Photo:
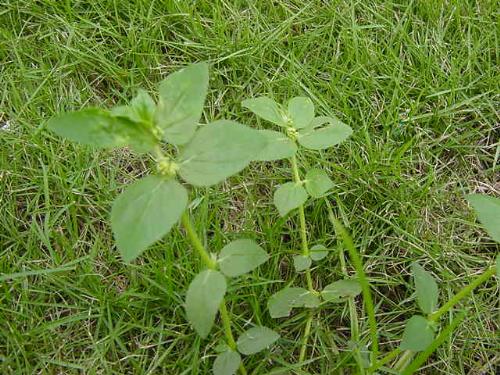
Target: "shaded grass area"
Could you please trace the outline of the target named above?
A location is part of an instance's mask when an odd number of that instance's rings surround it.
[[[0,275],[0,368],[3,373],[130,373],[209,374],[217,342],[201,341],[187,325],[182,304],[187,286],[202,266],[178,229],[147,251],[135,265],[124,266],[115,251],[108,223],[109,204],[124,185],[151,171],[151,159],[124,151],[98,152],[56,139],[43,128],[43,122],[56,112],[92,105],[108,106],[129,99],[140,86],[151,90],[162,77],[187,63],[205,60],[211,63],[210,93],[204,116],[206,121],[228,117],[256,127],[269,127],[241,108],[243,98],[265,94],[282,101],[299,94],[311,96],[320,114],[335,114],[356,130],[351,141],[331,151],[302,154],[301,167],[324,165],[337,186],[329,197],[337,214],[349,228],[360,251],[374,292],[382,351],[396,348],[406,319],[416,311],[408,264],[417,259],[439,279],[442,302],[489,265],[499,249],[486,237],[463,198],[469,191],[499,195],[498,59],[497,8],[494,1],[351,2],[347,1],[125,1],[77,2],[5,0],[0,12]],[[261,270],[230,284],[232,309],[237,327],[242,330],[252,322],[277,327],[283,337],[273,351],[247,359],[247,367],[259,374],[296,361],[306,312],[298,312],[289,319],[271,321],[263,302],[294,275],[291,258],[301,245],[294,219],[280,219],[271,203],[274,188],[290,177],[287,161],[271,164],[256,164],[221,186],[192,193],[200,198],[193,209],[197,227],[212,251],[217,251],[229,240],[245,236],[256,238],[273,257]],[[493,280],[480,288],[464,305],[470,309],[465,321],[429,362],[425,374],[493,374],[498,363],[498,284]],[[335,305],[322,310],[321,319],[314,322],[309,350],[309,373],[336,374],[342,366],[348,374],[356,363],[349,352],[349,315],[345,305]],[[326,243],[334,253],[313,271],[318,288],[343,276],[334,251],[340,246],[328,221],[326,208],[320,199],[306,207],[311,244]],[[367,323],[358,300],[362,339],[369,340]]]

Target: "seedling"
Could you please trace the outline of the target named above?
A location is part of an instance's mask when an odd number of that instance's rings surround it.
[[[225,300],[228,278],[233,278],[252,271],[268,259],[268,255],[255,241],[248,239],[235,240],[224,247],[218,255],[211,254],[206,250],[191,223],[188,207],[189,193],[179,177],[188,184],[197,187],[212,186],[241,171],[261,152],[268,146],[266,137],[258,131],[232,121],[220,120],[202,126],[198,124],[201,116],[208,88],[208,65],[202,63],[193,65],[170,75],[160,83],[158,102],[142,89],[128,105],[114,107],[110,110],[91,108],[62,114],[51,119],[48,123],[48,128],[57,134],[73,141],[96,147],[113,148],[128,146],[140,153],[151,153],[156,161],[157,172],[130,184],[114,201],[111,211],[111,224],[117,247],[124,261],[130,263],[151,245],[162,238],[181,220],[188,238],[203,262],[206,268],[195,277],[187,291],[185,306],[187,319],[202,338],[206,338],[212,329],[218,311],[222,320],[227,343],[227,350],[219,354],[214,364],[214,374],[233,374],[239,368],[242,374],[246,373],[240,354],[249,355],[259,352],[274,343],[280,336],[267,327],[256,327],[246,330],[236,342],[232,333],[231,318]],[[170,144],[170,154],[164,153],[161,147],[165,143]]]

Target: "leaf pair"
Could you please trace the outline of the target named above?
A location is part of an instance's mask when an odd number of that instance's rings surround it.
[[[59,135],[82,144],[103,148],[109,148],[122,147],[128,145],[140,152],[147,152],[157,145],[161,138],[170,143],[177,145],[184,145],[192,138],[201,116],[208,88],[208,66],[204,63],[197,63],[189,66],[170,75],[160,83],[158,106],[146,91],[139,90],[138,95],[127,105],[117,106],[109,111],[93,108],[58,115],[48,121],[48,128]]]
[[[313,261],[319,261],[323,259],[327,256],[329,251],[324,245],[320,245],[311,246],[310,250],[310,254],[306,256],[304,255],[295,255],[293,258],[294,267],[297,272],[301,272],[306,270],[311,267]]]
[[[257,353],[267,348],[280,338],[280,335],[266,327],[261,326],[257,327],[254,327],[244,332],[237,340],[237,348],[240,353],[230,349],[218,355],[215,361],[214,360],[213,371],[214,375],[231,375],[235,374],[241,362],[241,358],[240,354],[249,355]]]
[[[203,338],[207,337],[214,323],[216,315],[223,301],[227,288],[226,278],[221,272],[214,270],[205,270],[196,276],[189,286],[186,298],[186,312],[188,320],[199,335]],[[265,349],[279,339],[280,335],[265,326],[251,328],[243,333],[237,340],[237,351],[229,349],[219,354],[214,362],[213,371],[215,375],[226,375],[235,374],[241,362],[241,354],[250,355]],[[218,259],[218,264],[225,275],[231,277],[247,273],[266,261],[268,257],[264,250],[251,240],[236,240],[227,245],[222,249]]]
[[[156,109],[156,104],[152,97],[144,90],[139,89],[136,97],[131,100],[129,105],[123,105],[115,107],[111,109],[111,114],[116,117],[126,118],[135,123],[141,123],[147,126],[151,126],[154,122],[154,118]]]
[[[288,103],[286,110],[272,99],[264,96],[256,98],[243,100],[242,105],[260,117],[281,127],[295,130],[292,134],[299,144],[309,149],[316,150],[320,150],[333,146],[342,142],[352,134],[352,129],[348,126],[336,118],[324,116],[314,118],[314,106],[311,100],[305,97],[296,97],[291,99]],[[275,144],[279,144],[279,152],[274,153],[268,150],[261,155],[258,160],[273,160],[286,157],[290,157],[295,154],[296,148],[294,144],[285,138],[279,138],[279,133],[274,131]],[[271,138],[271,132],[267,134]]]
[[[179,174],[189,183],[196,186],[211,186],[244,169],[267,144],[265,138],[257,131],[233,121],[225,120],[220,120],[204,126],[198,130],[178,156]],[[49,121],[49,128],[58,134],[72,140],[78,140],[82,143],[105,147],[112,146],[125,146],[133,138],[137,140],[138,136],[124,130],[131,122],[127,120],[120,120],[101,109],[88,109],[77,112],[69,113],[53,119]]]
[[[333,183],[324,170],[315,168],[307,172],[305,180],[303,183],[289,182],[282,185],[275,191],[273,201],[280,215],[284,216],[294,209],[304,204],[309,196],[315,198],[319,198],[325,195],[327,191],[333,187]]]
[[[421,351],[426,349],[432,342],[434,338],[434,324],[423,316],[415,315],[410,318],[406,324],[400,348],[404,350]],[[412,263],[412,274],[414,279],[417,298],[417,302],[423,313],[428,315],[436,311],[438,304],[439,293],[437,284],[433,276],[417,263]]]
[[[225,276],[232,277],[238,276],[251,271],[268,260],[268,255],[258,244],[251,240],[247,239],[239,239],[231,242],[222,249],[217,260],[221,272],[214,270],[206,270],[197,275],[191,283],[188,289],[186,299],[186,308],[187,318],[199,335],[203,338],[207,336],[213,325],[215,318],[227,289],[227,285]]]

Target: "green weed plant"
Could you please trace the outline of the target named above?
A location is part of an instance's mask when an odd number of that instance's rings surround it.
[[[258,130],[231,120],[220,120],[200,125],[209,79],[207,63],[197,63],[172,74],[160,83],[157,98],[142,90],[127,104],[108,109],[90,108],[61,114],[48,121],[48,128],[60,136],[85,145],[106,149],[129,147],[139,153],[150,153],[156,162],[156,172],[128,185],[113,202],[110,219],[117,248],[124,262],[132,262],[179,223],[183,226],[185,235],[204,264],[204,269],[196,275],[187,288],[184,306],[187,320],[202,339],[208,337],[219,314],[226,341],[213,363],[214,375],[247,374],[242,357],[256,354],[276,344],[280,337],[278,319],[289,319],[293,309],[309,309],[298,360],[298,371],[307,364],[307,345],[313,320],[320,317],[319,311],[340,304],[348,304],[351,323],[351,349],[359,374],[370,374],[383,372],[413,374],[447,338],[464,317],[465,313],[458,313],[444,328],[441,319],[478,286],[498,272],[500,260],[446,302],[440,301],[439,288],[434,276],[417,263],[411,264],[411,273],[414,281],[416,301],[421,313],[414,315],[406,322],[400,345],[394,351],[381,355],[379,350],[378,331],[371,288],[360,257],[350,235],[334,213],[328,195],[334,184],[327,171],[319,167],[302,170],[298,164],[302,153],[327,149],[347,140],[353,130],[334,116],[316,116],[313,102],[308,97],[294,97],[284,106],[265,96],[244,100],[242,105],[262,119],[273,124],[277,130]],[[289,159],[291,180],[279,186],[274,193],[273,202],[280,216],[292,219],[297,215],[302,250],[293,255],[292,261],[296,273],[304,278],[304,285],[295,285],[284,279],[286,286],[271,296],[266,304],[270,316],[278,321],[272,328],[254,324],[235,339],[231,314],[225,299],[229,281],[253,271],[269,259],[269,255],[255,240],[242,238],[228,243],[218,251],[208,251],[192,225],[189,187],[207,187],[215,185],[240,172],[252,162],[264,162]],[[311,200],[325,200],[329,218],[356,271],[355,277],[348,277],[343,248],[338,255],[345,278],[334,280],[318,291],[312,271],[327,257],[335,253],[323,243],[310,244],[305,207]],[[481,195],[467,196],[491,238],[500,243],[500,199]],[[355,297],[362,295],[364,310],[368,318],[370,336],[362,338],[358,329]]]

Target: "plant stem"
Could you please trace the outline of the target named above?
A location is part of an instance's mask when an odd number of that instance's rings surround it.
[[[299,217],[300,231],[302,250],[302,255],[308,257],[310,254],[307,237],[307,230],[305,217],[304,206],[300,205],[298,208],[299,212]],[[291,158],[291,164],[295,183],[300,184],[301,182],[296,156],[294,154]],[[311,273],[308,268],[305,272],[307,283],[308,288],[311,293],[315,293],[312,281]]]
[[[233,335],[231,330],[231,326],[230,324],[231,322],[229,314],[226,305],[225,300],[223,300],[220,305],[220,312],[224,330],[227,340],[228,345],[232,350],[236,350],[237,346]]]
[[[356,271],[362,289],[362,293],[365,307],[367,313],[370,330],[370,334],[372,342],[372,355],[371,362],[373,363],[377,358],[379,349],[378,345],[377,326],[375,315],[375,311],[369,283],[363,268],[363,264],[356,250],[351,237],[342,224],[335,217],[329,202],[326,200],[329,213],[329,218],[335,228],[336,233],[340,236],[343,241],[345,246],[347,249],[352,263]]]
[[[302,204],[298,207],[299,213],[299,218],[302,253],[303,256],[309,257],[310,254],[307,237],[307,231],[304,208]],[[311,327],[314,314],[310,312],[303,335],[302,344],[299,355],[299,363],[301,363],[305,360],[307,349],[307,344],[310,334]],[[293,175],[293,179],[296,184],[300,184],[302,182],[300,176],[297,160],[295,154],[290,158]],[[316,294],[313,284],[310,269],[305,270],[306,281],[308,289],[311,293]]]
[[[409,350],[405,350],[402,355],[394,366],[394,370],[398,371],[399,374],[408,364],[412,359],[415,353],[415,352]]]
[[[355,306],[353,297],[349,297],[348,300],[350,318],[351,332],[351,338],[354,343],[359,343],[360,339],[359,332],[359,325],[357,313]],[[348,276],[344,253],[343,249],[340,246],[339,251],[339,260],[341,268],[342,273],[345,277],[349,277]],[[361,375],[364,375],[365,371],[363,364],[359,347],[355,347],[355,358]]]
[[[305,359],[307,348],[307,344],[310,333],[312,322],[314,317],[312,312],[309,312],[309,314],[308,318],[306,322],[306,325],[303,336],[302,344],[299,356],[299,363],[302,363]]]
[[[217,265],[215,261],[211,258],[209,254],[204,247],[201,241],[192,225],[189,215],[187,211],[185,211],[181,218],[182,224],[186,231],[188,237],[195,250],[197,251],[202,260],[209,269],[216,269]]]
[[[183,214],[181,220],[182,224],[186,230],[187,236],[193,246],[206,266],[210,269],[215,270],[217,269],[217,262],[211,258],[202,243],[193,226],[187,210]],[[227,309],[224,297],[221,302],[219,310],[228,346],[233,350],[236,350],[236,343],[231,328],[231,319]],[[241,361],[239,368],[241,374],[246,375],[247,371]]]
[[[231,330],[231,321],[229,313],[228,313],[225,300],[223,299],[220,305],[220,312],[223,325],[226,338],[228,345],[233,351],[237,351],[237,345]],[[247,373],[246,369],[243,364],[243,362],[240,362],[239,369],[241,374],[246,375]]]

